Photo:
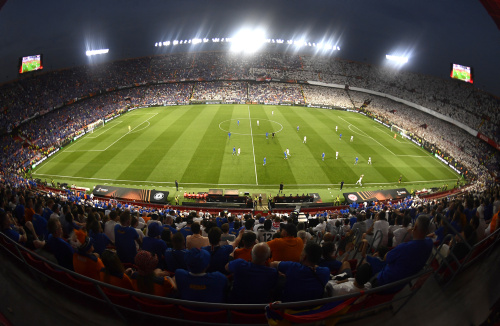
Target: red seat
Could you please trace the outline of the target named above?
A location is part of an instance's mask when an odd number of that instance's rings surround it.
[[[232,317],[231,321],[232,323],[245,324],[267,324],[268,322],[265,313],[256,314],[246,313],[235,311],[231,311],[231,315]]]
[[[36,269],[43,272],[44,270],[45,272],[45,266],[43,261],[39,260],[26,251],[22,251],[22,253],[27,263]]]
[[[131,295],[127,293],[123,293],[104,287],[103,286],[103,291],[113,304],[114,304],[132,309],[137,309],[137,306],[135,302],[131,299]]]
[[[102,298],[102,295],[101,295],[96,287],[96,285],[91,282],[78,278],[76,278],[69,274],[67,274],[67,279],[71,282],[71,286],[76,289],[91,296],[98,298]]]
[[[142,311],[152,314],[157,315],[168,317],[179,318],[179,311],[175,304],[169,304],[154,300],[145,298],[135,297],[137,296],[132,296],[132,298],[138,305]]]
[[[44,273],[48,276],[64,284],[71,285],[71,283],[68,278],[68,274],[65,272],[61,270],[55,268],[48,264],[44,262]]]
[[[184,319],[194,321],[214,323],[227,323],[227,312],[224,310],[206,312],[193,310],[179,305],[179,309],[183,312]]]

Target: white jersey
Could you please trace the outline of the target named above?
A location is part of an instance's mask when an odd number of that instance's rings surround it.
[[[286,150],[287,156],[291,156],[290,155],[288,147]]]
[[[238,157],[240,154],[240,148],[238,148],[237,153]]]
[[[306,136],[304,136],[303,143],[306,143],[306,138],[307,140]]]
[[[338,159],[339,152],[336,152],[336,159]]]
[[[257,237],[259,242],[267,242],[271,240],[272,240],[273,236],[276,232],[274,229],[269,230],[259,229],[257,233]]]

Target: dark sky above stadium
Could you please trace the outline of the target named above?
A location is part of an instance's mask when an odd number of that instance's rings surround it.
[[[295,39],[302,37],[312,42],[326,39],[338,44],[341,50],[333,54],[341,58],[381,65],[386,61],[385,54],[407,54],[410,58],[404,69],[448,78],[451,62],[474,67],[476,87],[500,96],[500,31],[479,0],[358,0],[354,1],[340,0],[251,0],[177,0],[173,1],[157,0],[87,0],[83,1],[67,0],[8,0],[0,11],[0,82],[18,78],[17,69],[19,56],[43,53],[45,69],[49,70],[90,63],[85,54],[86,49],[110,48],[109,54],[95,60],[109,60],[165,53],[165,48],[154,48],[155,42],[200,37],[229,37],[242,27],[263,27],[270,38]]]

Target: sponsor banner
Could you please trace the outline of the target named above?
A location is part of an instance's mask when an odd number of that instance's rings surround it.
[[[402,199],[407,197],[410,193],[404,188],[399,188],[395,189],[382,190],[368,191],[355,192],[347,193],[342,193],[348,203],[358,202],[359,203],[363,202],[392,200],[393,199]]]
[[[121,114],[117,114],[117,115],[112,116],[108,118],[106,117],[104,121],[106,122],[104,123],[106,123],[120,116],[121,116]]]
[[[94,196],[132,201],[150,203],[167,204],[168,191],[161,191],[142,189],[137,189],[117,187],[106,185],[97,185],[92,192]]]

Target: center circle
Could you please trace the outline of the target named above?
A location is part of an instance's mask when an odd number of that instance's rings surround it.
[[[254,135],[265,135],[265,133],[253,133],[255,132],[249,133],[240,133],[229,130],[223,128],[223,124],[230,121],[235,121],[239,120],[240,122],[244,120],[253,120],[264,121],[268,121],[272,124],[277,124],[280,128],[280,129],[276,131],[268,131],[266,132],[273,133],[271,132],[277,133],[283,130],[283,126],[281,123],[271,120],[267,119],[249,118],[242,118],[240,119],[231,119],[225,120],[219,123],[219,129],[227,133],[231,132],[232,135],[245,135],[249,136]],[[251,131],[255,130],[253,127]]]

